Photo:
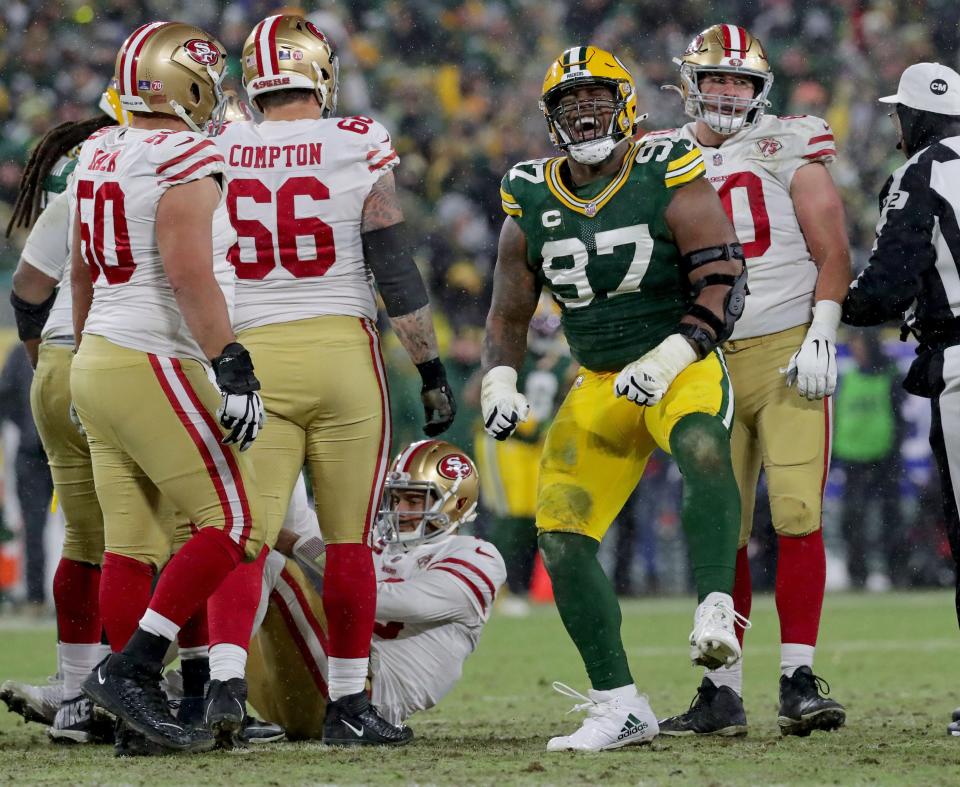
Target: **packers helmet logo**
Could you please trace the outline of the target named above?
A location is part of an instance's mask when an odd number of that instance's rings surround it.
[[[469,460],[461,454],[454,453],[446,456],[438,463],[437,468],[438,473],[443,477],[449,480],[454,480],[469,477],[473,471]]]
[[[201,65],[212,66],[216,64],[220,58],[220,53],[213,42],[200,39],[192,39],[184,43],[184,48],[190,58]]]

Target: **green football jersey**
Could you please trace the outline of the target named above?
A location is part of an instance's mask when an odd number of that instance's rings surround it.
[[[528,264],[561,307],[563,329],[575,359],[593,371],[616,371],[651,350],[673,331],[692,300],[691,286],[680,268],[680,256],[664,217],[674,188],[703,177],[705,166],[699,148],[688,141],[633,142],[617,175],[575,189],[564,183],[565,157],[527,161],[515,165],[501,181],[502,209],[517,222],[526,237]]]

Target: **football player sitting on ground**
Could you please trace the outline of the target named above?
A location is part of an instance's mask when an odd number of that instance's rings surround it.
[[[399,454],[388,476],[378,520],[374,547],[377,582],[376,624],[371,648],[370,685],[372,703],[391,724],[401,725],[414,713],[434,706],[451,690],[462,674],[463,663],[476,647],[491,610],[496,592],[507,578],[503,559],[489,542],[456,533],[459,526],[475,519],[479,485],[474,463],[454,445],[434,439],[412,444]],[[295,532],[284,529],[264,569],[264,593],[257,619],[263,623],[252,642],[247,669],[250,702],[262,716],[282,725],[291,739],[322,739],[328,705],[328,638],[322,602],[324,552],[316,517],[300,484],[286,522],[295,522]],[[340,718],[328,720],[348,733],[339,744],[361,743],[362,731]]]

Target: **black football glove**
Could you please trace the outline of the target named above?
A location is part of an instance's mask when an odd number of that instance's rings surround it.
[[[223,444],[239,443],[239,451],[245,451],[255,440],[265,421],[265,414],[262,400],[257,392],[261,386],[254,373],[254,368],[248,351],[239,342],[233,342],[225,346],[222,353],[211,361],[216,381],[222,395],[222,403],[216,414],[220,423],[230,433],[222,439]]]
[[[421,399],[425,412],[425,423],[423,430],[427,436],[434,437],[446,431],[453,423],[456,412],[456,402],[452,391],[446,378],[445,369],[438,357],[429,361],[416,365],[423,382],[421,390]]]

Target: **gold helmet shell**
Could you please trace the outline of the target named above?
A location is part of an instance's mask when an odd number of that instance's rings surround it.
[[[760,41],[742,27],[728,24],[718,24],[705,29],[694,37],[681,57],[673,60],[680,68],[681,87],[677,88],[683,97],[686,115],[703,121],[718,134],[730,135],[749,127],[759,121],[770,103],[767,98],[773,83],[773,74],[765,51]],[[752,99],[729,97],[719,98],[705,98],[698,87],[701,76],[712,73],[724,73],[748,77],[756,85]]]
[[[634,79],[622,61],[611,53],[588,44],[567,49],[551,64],[544,79],[539,106],[546,119],[551,142],[559,148],[567,152],[576,160],[585,164],[596,164],[605,159],[620,141],[633,135],[639,122],[646,116],[637,115],[637,93]],[[561,107],[561,98],[569,90],[591,85],[607,86],[612,92],[613,98],[611,122],[605,134],[594,139],[576,142]]]
[[[315,91],[324,117],[335,114],[337,101],[339,62],[332,45],[326,37],[313,23],[298,15],[282,14],[267,17],[255,26],[243,46],[242,55],[243,82],[250,100],[255,103],[258,95],[273,91],[288,89],[307,89]]]
[[[212,121],[218,128],[221,122],[224,103],[221,85],[226,66],[226,53],[221,43],[202,29],[179,22],[153,22],[141,26],[128,37],[118,52],[114,75],[122,109],[132,112],[155,113],[177,116],[195,131],[200,132]]]
[[[461,449],[445,441],[432,439],[412,443],[396,457],[387,476],[378,523],[379,534],[385,545],[398,544],[404,548],[442,540],[453,533],[460,525],[475,519],[479,493],[479,480],[475,464]],[[406,517],[418,516],[419,520],[412,531],[401,531],[401,514],[396,510],[397,496],[404,492],[424,493],[423,511],[406,511]]]

